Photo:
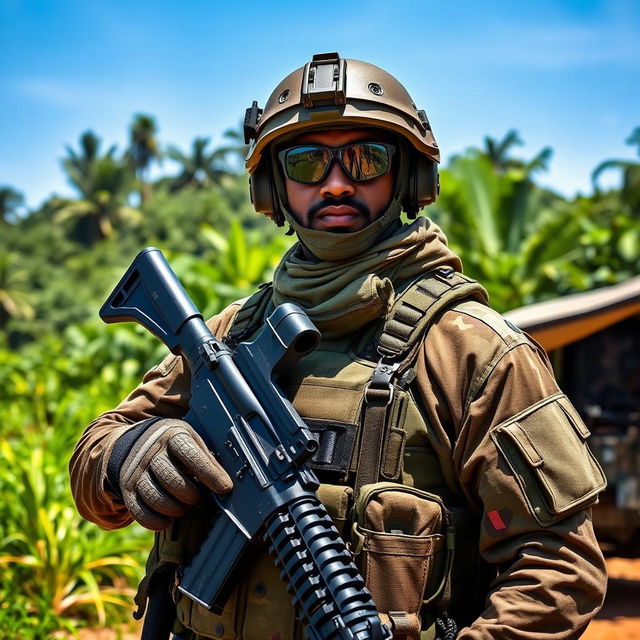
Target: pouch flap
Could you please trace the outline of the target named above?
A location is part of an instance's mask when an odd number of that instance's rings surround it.
[[[350,509],[351,498],[353,491],[351,487],[325,484],[321,484],[316,492],[319,499],[325,506],[330,517],[334,520],[342,521],[346,520]]]
[[[534,517],[544,526],[596,501],[598,493],[606,487],[606,480],[601,468],[584,440],[590,433],[564,394],[554,394],[494,429],[491,433],[492,438],[510,466]]]
[[[519,447],[522,453],[528,460],[532,467],[540,467],[544,462],[543,458],[529,437],[526,432],[517,421],[503,427],[503,432],[511,437],[516,445]]]
[[[567,417],[580,436],[584,439],[591,435],[589,430],[576,410],[566,397],[562,397],[558,399],[558,403],[567,416]]]
[[[383,554],[410,556],[421,558],[428,556],[432,556],[445,549],[446,539],[444,535],[439,534],[420,536],[403,535],[399,536],[395,534],[376,532],[372,532],[365,537],[364,548],[371,552]]]
[[[439,497],[414,488],[388,482],[381,482],[364,486],[357,501],[356,514],[359,526],[365,530],[413,536],[423,536],[442,532],[444,522],[446,518],[446,511]]]

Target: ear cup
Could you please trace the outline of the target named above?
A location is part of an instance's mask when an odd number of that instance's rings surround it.
[[[403,208],[407,213],[410,219],[415,218],[421,208],[432,203],[436,200],[439,189],[439,176],[436,163],[425,156],[412,150],[408,152],[408,160],[406,178],[407,187],[402,204]]]
[[[273,214],[274,208],[269,170],[264,165],[268,163],[262,162],[256,169],[249,179],[250,193],[251,201],[257,212],[270,216]]]
[[[414,184],[416,189],[415,196],[418,207],[422,207],[434,203],[439,193],[439,177],[437,164],[422,154],[416,154],[418,156],[414,162],[414,169],[416,176]]]
[[[270,164],[265,158],[258,166],[254,172],[249,176],[249,188],[251,201],[256,211],[265,215],[273,219],[278,226],[282,226],[284,222],[272,177],[271,175]]]

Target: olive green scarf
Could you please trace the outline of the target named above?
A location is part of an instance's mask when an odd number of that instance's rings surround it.
[[[304,309],[326,339],[336,338],[355,331],[372,321],[385,316],[393,302],[395,293],[425,271],[444,266],[461,270],[460,259],[446,246],[446,238],[437,225],[425,218],[419,218],[411,224],[402,225],[396,233],[379,241],[357,255],[343,259],[328,259],[315,261],[305,258],[298,243],[287,252],[276,269],[274,277],[274,303],[294,302]],[[340,234],[330,234],[338,240],[342,239]]]

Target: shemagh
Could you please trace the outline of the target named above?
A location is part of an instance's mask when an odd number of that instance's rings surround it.
[[[398,216],[399,209],[387,211],[382,217],[358,232],[342,234],[308,229],[299,225],[290,215],[286,216],[300,239],[318,259],[306,258],[298,242],[284,255],[275,272],[273,301],[276,305],[291,301],[303,309],[322,333],[324,339],[334,339],[353,332],[372,321],[385,316],[393,303],[395,294],[421,274],[436,267],[448,267],[461,271],[460,259],[447,247],[445,236],[436,224],[426,218],[419,218],[410,224],[400,225],[396,232],[376,240],[386,226]]]

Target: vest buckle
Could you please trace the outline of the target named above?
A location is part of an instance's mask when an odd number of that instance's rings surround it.
[[[385,406],[390,405],[393,399],[394,393],[394,388],[392,383],[392,379],[399,367],[400,363],[384,363],[387,356],[382,355],[371,376],[365,387],[364,393],[366,402],[369,403],[376,401],[380,402],[380,391],[386,391],[387,395]]]

